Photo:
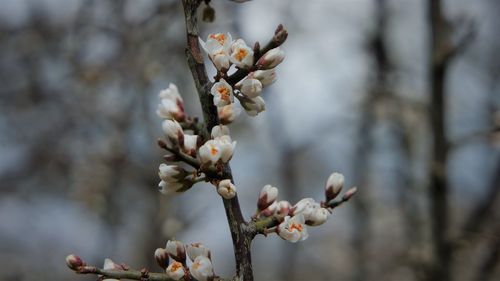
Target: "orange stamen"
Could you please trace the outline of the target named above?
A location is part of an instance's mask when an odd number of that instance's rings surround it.
[[[224,45],[224,43],[226,39],[224,34],[220,33],[218,34],[211,34],[209,37],[213,39],[215,39],[222,45]]]
[[[230,93],[228,89],[224,87],[221,87],[217,90],[221,96],[221,99],[228,102],[230,101]]]
[[[293,229],[299,230],[297,231],[302,232],[303,228],[301,224],[291,224],[290,229],[291,232]]]
[[[179,262],[174,262],[173,264],[172,262],[172,266],[170,270],[172,272],[173,272],[182,267],[182,264]]]
[[[212,147],[210,151],[210,152],[212,155],[216,155],[218,153],[218,149],[214,147]]]
[[[240,48],[237,52],[235,56],[238,61],[241,61],[247,56],[248,52],[247,50]]]

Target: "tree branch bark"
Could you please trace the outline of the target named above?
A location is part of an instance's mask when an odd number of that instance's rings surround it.
[[[210,93],[211,83],[207,74],[203,58],[198,41],[199,33],[198,33],[197,10],[202,1],[200,0],[182,0],[185,15],[187,38],[187,44],[186,53],[188,64],[194,79],[202,109],[205,122],[205,127],[207,135],[213,127],[219,124],[217,109],[214,105]],[[253,276],[250,247],[251,239],[247,232],[247,224],[244,219],[242,214],[237,196],[229,200],[223,199],[224,206],[232,238],[236,265],[236,278],[247,281],[253,281]],[[231,171],[230,166],[226,164],[220,176],[234,182]]]

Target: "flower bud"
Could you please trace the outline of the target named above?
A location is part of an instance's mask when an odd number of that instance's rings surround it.
[[[248,78],[258,79],[261,82],[262,86],[267,86],[275,82],[276,80],[276,73],[274,67],[273,69],[265,70],[258,70],[253,72],[248,75]]]
[[[188,189],[192,186],[192,182],[187,180],[181,183],[182,182],[168,182],[161,180],[159,184],[158,183],[158,188],[161,193],[165,195],[170,195],[174,193],[184,191]]]
[[[290,203],[287,201],[283,200],[277,202],[277,207],[275,212],[275,216],[276,215],[280,217],[283,218],[289,214],[292,207]]]
[[[343,194],[342,199],[344,201],[348,201],[357,191],[357,187],[351,187],[347,192]]]
[[[186,256],[184,244],[182,242],[175,240],[168,240],[166,246],[166,250],[170,256],[172,258],[177,261],[181,263],[185,263],[186,259]]]
[[[185,118],[184,106],[182,97],[181,97],[175,84],[170,83],[168,89],[162,90],[159,94],[161,101],[158,107],[157,111],[157,115],[162,118],[170,119],[174,119],[178,121],[183,121]]]
[[[122,270],[124,269],[123,266],[117,264],[112,261],[111,259],[107,258],[104,260],[103,269],[108,270]]]
[[[204,256],[210,259],[211,259],[211,252],[209,248],[200,243],[193,243],[189,245],[187,245],[186,251],[189,258],[193,261],[199,256]]]
[[[318,208],[314,210],[314,211],[309,217],[309,218],[306,222],[307,225],[314,226],[318,226],[326,222],[330,214],[330,213],[327,209],[323,208]]]
[[[263,210],[267,208],[276,201],[278,194],[278,190],[277,188],[270,185],[265,185],[262,189],[259,195],[259,198],[257,203],[257,207],[259,211]]]
[[[163,248],[157,248],[154,253],[154,256],[157,263],[161,268],[165,270],[168,266],[169,260],[168,252]]]
[[[177,121],[173,120],[164,120],[162,124],[162,126],[164,133],[172,144],[177,145],[183,146],[184,140],[184,135],[183,130],[179,123]]]
[[[217,189],[218,194],[222,196],[225,199],[231,199],[235,197],[236,193],[236,188],[234,184],[232,184],[230,179],[221,180],[218,186]]]
[[[174,280],[179,280],[185,276],[186,272],[184,267],[181,262],[173,261],[166,269],[166,273],[168,276],[170,278]]]
[[[232,123],[241,112],[241,109],[236,107],[234,103],[221,107],[218,108],[218,113],[219,121],[224,125]]]
[[[328,202],[336,198],[341,191],[343,187],[344,183],[344,177],[342,174],[338,173],[332,173],[329,177],[326,183],[325,188],[325,192],[326,202]]]
[[[187,175],[187,171],[180,167],[181,166],[173,165],[169,165],[162,163],[159,167],[159,173],[158,173],[161,180],[170,183],[178,183],[183,181]]]
[[[262,84],[259,80],[250,78],[246,78],[236,84],[236,87],[239,87],[240,91],[246,96],[250,98],[254,98],[260,95],[260,94],[262,90]]]
[[[211,260],[206,257],[201,255],[196,257],[193,263],[190,267],[190,272],[194,278],[195,277],[197,281],[206,281],[211,280],[214,276],[213,266]]]
[[[247,114],[251,116],[255,116],[259,113],[265,110],[265,101],[259,96],[256,97],[251,99],[246,97],[240,99],[241,104],[247,113]]]
[[[284,60],[285,56],[284,51],[279,48],[281,47],[277,47],[275,48],[270,50],[266,53],[257,61],[256,66],[260,69],[270,69],[275,67],[281,63]]]
[[[183,149],[184,153],[185,153],[194,157],[196,156],[196,152],[198,147],[198,135],[194,135],[184,134],[184,145]]]
[[[218,126],[214,126],[211,131],[211,137],[215,139],[223,136],[231,134],[230,133],[229,129],[227,126],[221,125],[216,125]]]
[[[65,260],[68,267],[73,270],[77,270],[81,267],[86,265],[80,257],[73,254],[70,255],[68,255]]]

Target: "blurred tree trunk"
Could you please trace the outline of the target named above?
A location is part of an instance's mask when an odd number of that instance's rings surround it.
[[[447,167],[448,149],[446,137],[445,117],[446,109],[445,105],[446,77],[448,66],[448,61],[444,56],[445,43],[447,43],[447,24],[444,18],[441,0],[428,0],[428,13],[430,28],[429,72],[428,70],[431,101],[430,119],[431,123],[433,146],[431,164],[429,165],[430,180],[428,189],[430,204],[430,217],[432,233],[432,265],[430,271],[430,275],[428,279],[432,281],[446,281],[450,280],[451,252],[449,237],[449,221]]]

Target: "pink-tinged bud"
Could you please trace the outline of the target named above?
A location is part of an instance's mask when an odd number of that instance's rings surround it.
[[[166,275],[167,273],[168,277],[174,280],[179,280],[185,276],[186,272],[186,271],[182,263],[175,261],[173,261],[168,267],[166,270]]]
[[[275,48],[270,50],[261,57],[256,64],[256,66],[260,69],[270,69],[275,67],[281,63],[284,60],[285,56],[284,51],[279,48],[281,47],[277,47]]]
[[[289,214],[292,207],[290,203],[287,201],[283,200],[277,202],[277,208],[275,214],[276,215],[283,218]]]
[[[211,260],[204,256],[197,256],[194,261],[192,265],[190,267],[190,272],[194,278],[195,277],[197,281],[208,281],[213,279],[214,275],[213,266]]]
[[[173,144],[183,146],[184,140],[184,133],[182,128],[178,122],[174,120],[164,120],[162,124],[162,128],[169,141]]]
[[[352,187],[342,196],[342,200],[344,201],[348,201],[357,191],[357,187]]]
[[[81,267],[86,265],[80,257],[73,254],[70,255],[68,255],[65,260],[66,260],[66,264],[70,269],[74,270],[78,270]]]
[[[232,104],[221,107],[218,108],[218,114],[220,122],[225,125],[233,122],[241,112],[241,109],[234,106],[234,102]]]
[[[169,256],[167,251],[163,248],[157,248],[154,253],[154,256],[157,263],[161,268],[165,270],[168,266],[169,260]]]
[[[338,173],[332,173],[329,177],[326,183],[325,188],[325,192],[326,202],[328,202],[336,198],[341,191],[343,187],[344,183],[344,177],[342,174]]]
[[[200,243],[193,243],[189,245],[187,245],[186,251],[189,258],[193,261],[199,256],[204,256],[210,259],[211,259],[211,252],[209,248]]]
[[[278,190],[277,188],[270,185],[265,185],[262,189],[259,195],[259,198],[257,203],[257,207],[259,211],[263,210],[267,208],[276,201],[278,194]]]
[[[185,263],[186,259],[186,256],[185,247],[183,243],[179,241],[175,240],[169,240],[166,245],[166,250],[170,256],[170,257],[179,262],[184,263]]]

